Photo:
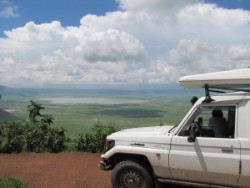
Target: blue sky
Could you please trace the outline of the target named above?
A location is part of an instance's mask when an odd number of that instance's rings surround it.
[[[118,3],[113,0],[72,0],[74,1],[66,0],[44,0],[40,1],[28,0],[11,0],[7,2],[9,2],[10,7],[13,7],[13,11],[14,15],[8,15],[0,17],[0,28],[1,36],[3,36],[3,31],[18,27],[23,26],[29,21],[33,21],[38,24],[42,23],[51,22],[55,20],[59,20],[63,26],[77,26],[80,24],[80,20],[84,15],[88,14],[105,15],[106,12],[114,11],[118,9]],[[226,8],[232,9],[239,8],[243,9],[250,10],[250,0],[205,0],[205,2],[214,3],[221,7]],[[2,11],[6,5],[5,3],[1,3],[7,0],[0,0],[0,7]]]
[[[7,1],[10,3],[1,3],[5,1],[0,0],[0,6],[2,12],[6,6],[12,7],[13,15],[8,15],[6,12],[6,16],[2,15],[0,18],[0,23],[2,23],[0,26],[1,35],[3,36],[3,31],[18,27],[23,26],[29,21],[33,21],[38,24],[51,22],[55,20],[59,20],[64,26],[80,26],[80,20],[84,15],[88,14],[105,15],[106,12],[117,10],[118,5],[115,1],[111,0],[72,0],[74,1],[66,0],[45,0],[39,1],[35,0],[19,0]]]
[[[205,0],[205,2],[212,3],[214,3],[221,7],[232,9],[234,9],[238,8],[243,9],[250,10],[250,2],[247,0]]]
[[[76,87],[88,85],[110,85],[115,86],[122,85],[145,84],[155,85],[159,84],[176,83],[180,77],[185,75],[247,67],[249,66],[250,58],[250,0],[130,0],[44,0],[40,1],[30,0],[0,0],[0,84],[12,87],[38,87],[65,86],[72,85]]]

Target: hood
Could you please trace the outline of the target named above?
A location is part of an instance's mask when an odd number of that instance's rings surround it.
[[[112,134],[107,137],[108,139],[119,140],[124,140],[137,141],[141,141],[145,140],[149,141],[151,140],[155,140],[159,138],[170,136],[172,134],[168,131],[174,126],[170,126],[167,125],[163,126],[158,126],[148,127],[134,128],[122,130]]]

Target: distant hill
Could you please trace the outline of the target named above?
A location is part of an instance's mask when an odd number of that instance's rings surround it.
[[[5,86],[0,85],[0,92],[2,92],[6,90],[8,88]]]
[[[38,91],[34,89],[26,88],[9,88],[5,86],[0,85],[0,95],[4,96],[5,95],[15,95],[25,97],[29,97],[34,96],[38,94]]]
[[[0,109],[0,121],[5,121],[18,120],[18,118],[6,111],[1,108]]]

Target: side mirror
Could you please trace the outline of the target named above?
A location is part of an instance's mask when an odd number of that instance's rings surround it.
[[[197,128],[195,124],[191,124],[190,129],[190,134],[188,138],[187,137],[188,142],[195,142],[197,136],[197,132],[198,132]]]

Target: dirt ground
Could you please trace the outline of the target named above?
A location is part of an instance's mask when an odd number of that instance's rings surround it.
[[[47,153],[43,154],[29,153],[22,153],[20,154],[0,154],[0,176],[15,178],[21,179],[26,182],[29,188],[111,188],[111,171],[103,171],[99,169],[98,164],[100,160],[100,155],[98,154],[67,153],[63,154],[51,154]]]
[[[52,154],[48,153],[39,154],[35,153],[21,153],[19,154],[0,154],[0,176],[5,177],[19,179],[23,180],[27,184],[29,188],[112,188],[111,183],[111,171],[104,171],[100,170],[98,166],[100,159],[100,154],[69,153]],[[169,184],[165,184],[160,187],[163,188],[169,187],[174,188],[183,188],[183,186],[178,186]]]

